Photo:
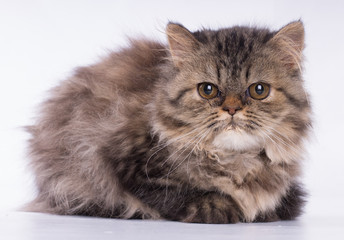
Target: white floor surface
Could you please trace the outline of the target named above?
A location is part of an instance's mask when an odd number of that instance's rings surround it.
[[[12,240],[29,239],[35,240],[76,239],[88,240],[89,239],[113,240],[117,239],[124,240],[138,239],[143,240],[147,239],[152,240],[156,239],[163,240],[182,240],[205,239],[209,240],[216,239],[262,239],[266,240],[273,239],[283,240],[284,239],[293,240],[304,239],[321,240],[344,239],[344,218],[337,217],[316,217],[304,216],[295,221],[287,221],[268,223],[260,223],[250,224],[244,223],[229,225],[189,224],[176,222],[144,220],[130,220],[108,219],[86,217],[60,216],[36,213],[12,212],[0,214],[0,239]]]

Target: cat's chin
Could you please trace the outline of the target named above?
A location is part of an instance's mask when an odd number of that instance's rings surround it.
[[[216,136],[215,137],[213,141],[213,145],[217,148],[219,149],[223,149],[235,151],[241,151],[257,149],[261,149],[262,147],[262,140],[260,137],[250,134],[234,125],[230,125],[223,131]]]

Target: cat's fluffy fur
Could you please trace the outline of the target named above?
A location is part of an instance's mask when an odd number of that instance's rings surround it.
[[[304,47],[304,31],[302,22],[296,21],[275,32],[264,29],[244,27],[233,27],[216,31],[204,30],[192,33],[181,25],[171,23],[167,26],[168,46],[147,40],[132,40],[130,47],[112,53],[97,64],[77,69],[74,75],[53,90],[49,99],[43,104],[41,114],[34,126],[28,127],[32,137],[30,141],[31,162],[38,188],[38,197],[27,206],[27,210],[61,214],[75,214],[108,217],[168,219],[189,222],[216,223],[228,223],[293,219],[299,215],[304,201],[304,193],[299,183],[300,169],[303,152],[303,142],[309,131],[311,123],[310,117],[311,109],[302,81],[302,51]],[[247,93],[248,86],[257,82],[270,84],[270,95],[264,100],[253,100]],[[205,99],[200,96],[197,87],[202,82],[213,83],[219,90],[219,95],[212,99]],[[228,110],[234,103],[239,104],[234,115],[229,114]]]

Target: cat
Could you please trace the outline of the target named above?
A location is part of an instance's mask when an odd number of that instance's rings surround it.
[[[181,24],[171,22],[166,26],[167,45],[146,39],[130,40],[130,46],[109,54],[96,64],[76,69],[74,75],[52,90],[50,98],[43,103],[40,114],[34,125],[28,127],[31,137],[29,141],[30,163],[37,186],[37,198],[26,206],[25,210],[66,215],[80,215],[132,219],[162,219],[185,222],[210,223],[262,222],[294,219],[302,213],[306,195],[300,180],[305,141],[308,137],[311,129],[311,107],[302,76],[302,69],[304,42],[304,26],[300,20],[288,24],[277,31],[262,28],[237,26],[216,30],[203,29],[192,33]]]

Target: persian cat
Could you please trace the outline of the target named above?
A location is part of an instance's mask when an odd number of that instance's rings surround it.
[[[67,215],[81,215],[118,218],[163,219],[187,222],[210,223],[225,223],[270,221],[294,219],[301,213],[305,194],[300,183],[301,167],[303,155],[303,144],[311,128],[311,108],[302,77],[302,64],[304,44],[304,28],[301,21],[295,21],[276,31],[252,27],[234,27],[215,30],[204,29],[192,33],[180,24],[168,23],[166,30],[168,45],[143,39],[130,40],[130,46],[109,54],[98,63],[90,66],[78,68],[71,77],[52,90],[50,98],[42,105],[41,112],[34,125],[28,127],[31,136],[29,144],[32,168],[37,186],[37,198],[27,206],[26,210]]]

